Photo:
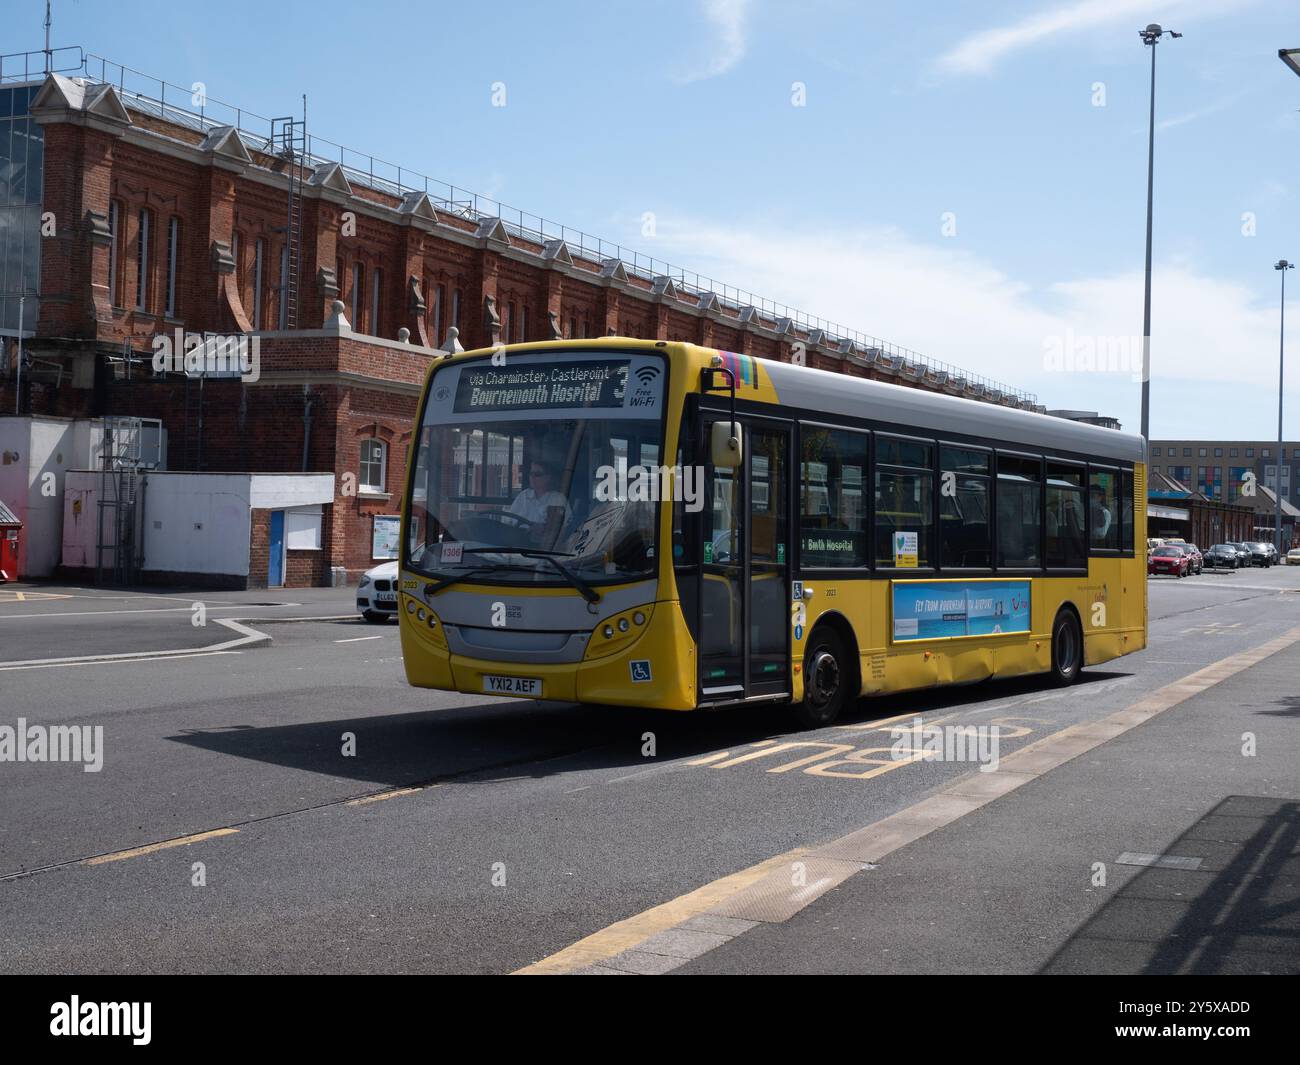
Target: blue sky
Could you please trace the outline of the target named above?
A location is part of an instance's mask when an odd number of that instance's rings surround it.
[[[1111,373],[1086,368],[1093,343],[1127,358],[1141,332],[1148,55],[1136,32],[1153,19],[1186,35],[1159,45],[1152,436],[1270,437],[1276,430],[1278,258],[1300,259],[1295,168],[1300,160],[1300,80],[1275,57],[1278,47],[1300,47],[1295,6],[1258,0],[1023,0],[982,4],[755,0],[437,4],[379,0],[356,4],[227,1],[219,7],[145,1],[56,0],[54,44],[75,44],[183,86],[202,80],[211,96],[267,114],[294,112],[307,92],[313,133],[1034,392],[1050,407],[1098,408],[1137,430],[1139,377],[1125,360]],[[8,48],[40,47],[43,1],[13,0],[6,20]],[[1300,349],[1288,390],[1287,436],[1300,438]],[[1300,271],[1293,272],[1289,313],[1300,313]],[[505,84],[505,107],[493,106],[493,83]]]

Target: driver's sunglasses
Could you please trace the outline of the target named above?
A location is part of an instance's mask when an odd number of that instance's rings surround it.
[[[531,470],[529,474],[530,478],[541,478],[547,476],[546,471],[542,470]]]

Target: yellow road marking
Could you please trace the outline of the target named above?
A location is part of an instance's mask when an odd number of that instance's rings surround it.
[[[557,974],[596,964],[638,945],[658,933],[683,922],[718,905],[775,870],[806,853],[806,848],[798,848],[705,885],[691,892],[599,931],[558,952],[516,971],[513,975],[534,975]]]
[[[26,592],[15,590],[0,590],[0,602],[38,602],[67,599],[72,597],[69,595],[54,593]]]
[[[168,840],[144,846],[120,851],[85,859],[81,864],[88,865],[97,865],[132,858],[162,850],[238,833],[236,828],[223,828]]]
[[[424,787],[411,787],[387,791],[348,801],[344,805],[351,806],[358,806],[386,800],[399,796],[412,794],[440,786],[438,784]]]
[[[994,772],[960,779],[952,785],[892,815],[818,847],[799,847],[612,925],[518,971],[514,974],[561,974],[599,963],[722,903],[802,855],[873,863],[906,845],[952,823],[1009,792],[1300,641],[1299,627],[1254,649],[1230,656],[1152,692],[1129,707],[1093,721],[1071,726],[1029,744],[1000,760],[1000,768]],[[979,795],[971,794],[972,781],[983,785]]]
[[[693,766],[698,766],[707,765],[713,762],[725,759],[730,756],[730,750],[721,751],[696,759],[688,761],[687,764]]]

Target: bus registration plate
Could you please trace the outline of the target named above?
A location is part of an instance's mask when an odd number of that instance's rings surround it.
[[[542,697],[542,681],[537,678],[530,678],[495,675],[483,675],[483,692],[501,695],[519,695],[535,697]]]

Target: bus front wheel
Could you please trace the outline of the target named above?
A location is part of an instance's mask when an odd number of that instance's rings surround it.
[[[811,728],[825,727],[837,719],[854,696],[851,687],[854,674],[845,641],[834,628],[823,626],[813,633],[804,659],[804,699],[794,706],[796,716],[803,726]]]
[[[1052,659],[1051,674],[1053,682],[1059,686],[1067,686],[1076,682],[1080,675],[1083,659],[1083,640],[1078,620],[1071,610],[1063,609],[1057,614],[1052,633]]]

